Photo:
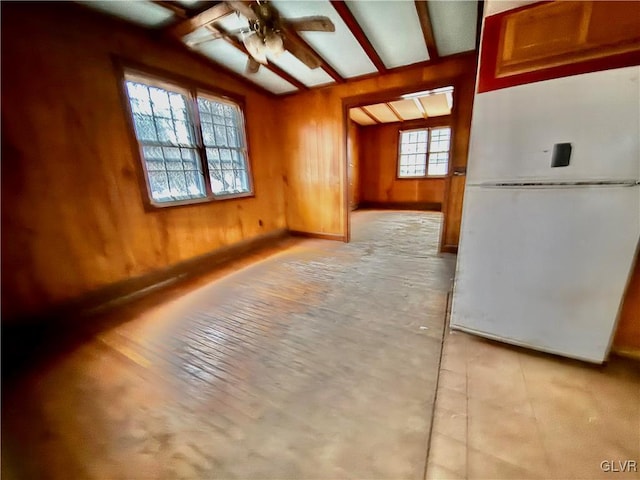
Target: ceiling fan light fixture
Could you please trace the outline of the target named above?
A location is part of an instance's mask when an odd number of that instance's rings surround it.
[[[283,39],[279,34],[275,32],[271,32],[265,37],[265,41],[264,43],[269,53],[270,53],[277,57],[281,55],[285,51]]]
[[[267,50],[266,46],[262,39],[256,33],[252,33],[252,34],[244,38],[243,42],[247,50],[252,57],[257,61],[262,64],[267,64],[267,60],[266,56]]]

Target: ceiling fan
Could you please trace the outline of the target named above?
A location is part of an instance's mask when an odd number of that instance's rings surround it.
[[[194,47],[221,38],[233,39],[239,35],[249,55],[246,71],[250,73],[256,73],[261,64],[267,65],[267,55],[277,57],[287,50],[309,68],[314,69],[320,66],[319,59],[298,43],[291,40],[289,32],[306,31],[335,32],[335,26],[327,16],[314,16],[291,19],[282,18],[276,8],[266,0],[258,0],[253,2],[237,1],[226,2],[236,14],[244,16],[248,21],[248,27],[232,31],[225,31],[220,26],[209,25],[205,26],[211,35],[201,36],[194,40],[185,39],[189,46]]]

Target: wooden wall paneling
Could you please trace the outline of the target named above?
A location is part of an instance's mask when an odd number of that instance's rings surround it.
[[[441,232],[441,251],[456,253],[459,242],[462,210],[468,153],[473,102],[475,87],[475,81],[465,75],[456,82],[453,94],[453,103],[452,116],[454,120],[452,131],[452,145],[449,170],[445,187],[445,202],[443,206],[444,220]]]
[[[198,60],[181,49],[145,33],[142,29],[103,17],[71,4],[39,4],[37,10],[26,4],[14,3],[3,6],[2,25],[2,274],[3,278],[2,303],[4,325],[15,318],[38,314],[49,307],[131,277],[143,275],[210,252],[224,246],[286,227],[280,141],[274,141],[274,133],[263,126],[277,124],[276,102]],[[256,197],[145,212],[141,199],[135,152],[120,99],[118,78],[111,59],[114,54],[130,57],[150,67],[188,75],[198,82],[234,92],[245,98],[248,141],[252,158]],[[25,39],[23,26],[28,23],[34,29]]]
[[[349,174],[349,206],[351,210],[355,210],[358,206],[360,201],[360,134],[359,132],[361,128],[354,121],[348,121],[348,152]]]
[[[638,359],[640,359],[640,243],[636,253],[635,261],[622,305],[613,344],[613,351],[623,355]]]
[[[405,128],[401,122],[376,126],[361,127],[361,166],[363,174],[362,179],[362,203],[379,206],[386,204],[393,205],[403,204],[408,205],[422,205],[426,204],[441,205],[443,201],[445,179],[441,177],[414,179],[397,179],[397,172],[399,131]]]
[[[286,97],[282,101],[286,189],[286,209],[289,228],[299,231],[347,235],[348,193],[346,179],[346,124],[347,114],[342,105],[349,101],[349,106],[364,105],[381,101],[380,95],[387,95],[391,98],[397,98],[402,94],[460,82],[470,84],[472,93],[475,79],[476,56],[474,52],[443,58],[429,65],[419,65],[399,71],[392,71],[375,78],[369,78],[309,91]],[[306,141],[316,128],[323,132],[319,142]],[[469,102],[468,109],[462,110],[463,115],[470,114],[472,97],[461,96],[458,102]],[[365,169],[361,167],[363,184],[365,181]],[[458,149],[454,154],[461,155],[466,149]],[[468,123],[464,117],[461,124]],[[459,139],[464,140],[464,132]],[[362,140],[361,149],[366,144]]]

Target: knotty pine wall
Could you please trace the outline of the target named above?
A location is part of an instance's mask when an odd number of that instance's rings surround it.
[[[437,206],[441,208],[444,197],[445,178],[397,179],[397,172],[399,133],[403,128],[401,123],[384,124],[360,127],[360,134],[361,154],[360,163],[362,172],[361,199],[364,204],[371,203],[376,205],[385,203],[422,204],[431,204],[433,208]]]
[[[476,59],[472,51],[468,54],[453,56],[427,66],[419,66],[379,76],[309,91],[286,98],[282,103],[285,164],[285,191],[287,222],[290,229],[335,236],[340,239],[346,235],[345,196],[349,194],[344,182],[346,165],[342,103],[344,99],[375,94],[389,90],[407,89],[454,85],[458,93],[452,121],[455,135],[452,151],[454,165],[465,165],[475,77]],[[446,243],[457,244],[460,216],[459,209],[454,202],[451,208],[444,204],[445,215],[451,215],[445,222]]]
[[[69,3],[10,3],[2,7],[2,302],[3,324],[17,317],[39,313],[48,307],[127,278],[143,275],[245,239],[286,227],[282,181],[282,146],[268,126],[277,124],[276,100],[259,93],[174,45],[152,38],[142,30],[101,16]],[[245,96],[249,147],[256,197],[145,212],[138,183],[137,162],[118,88],[118,81],[111,57],[115,54]]]
[[[349,119],[348,132],[348,145],[349,179],[349,205],[351,210],[357,209],[361,201],[360,187],[361,175],[361,167],[360,162],[361,156],[360,143],[361,145],[360,135],[361,127],[356,123],[350,120]]]

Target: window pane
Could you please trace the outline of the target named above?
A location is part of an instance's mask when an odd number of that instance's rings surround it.
[[[180,148],[164,147],[162,150],[165,159],[177,160],[181,160]]]
[[[143,151],[143,155],[146,160],[158,160],[163,161],[164,158],[161,147],[144,146],[142,150]]]
[[[174,119],[187,121],[187,114],[185,101],[183,96],[179,94],[171,93],[170,95],[171,112]]]
[[[448,152],[450,143],[450,128],[440,128],[438,129],[432,129],[431,133],[430,152]]]
[[[157,135],[153,119],[153,117],[136,113],[134,113],[134,123],[137,137],[141,141],[157,141]]]
[[[185,175],[187,190],[190,196],[194,197],[198,197],[205,190],[203,177],[200,172],[192,171],[186,171]]]
[[[225,127],[224,127],[217,124],[215,126],[214,124],[215,140],[215,145],[220,146],[228,146]]]
[[[446,175],[448,167],[448,151],[443,153],[430,153],[429,158],[428,175]]]
[[[157,201],[171,201],[171,196],[169,190],[168,180],[165,172],[148,172],[150,187],[153,199]]]
[[[147,170],[150,171],[156,171],[163,172],[165,171],[165,167],[164,162],[158,161],[148,161],[146,162]]]
[[[229,145],[233,147],[240,147],[240,146],[235,128],[226,127],[227,138],[229,139]]]
[[[407,177],[424,176],[426,173],[426,163],[427,141],[428,135],[426,130],[418,130],[401,132],[400,139],[400,154],[398,174],[399,177]]]
[[[200,97],[199,97],[197,101],[200,114],[201,115],[202,115],[206,113],[210,113],[210,102]]]
[[[155,117],[171,118],[171,112],[169,100],[168,92],[159,88],[151,87],[149,90],[150,94],[153,112]]]
[[[218,195],[245,193],[250,191],[248,173],[245,167],[246,163],[246,159],[241,151],[233,149],[221,148],[217,149],[211,148],[206,148],[212,191]]]
[[[131,82],[127,82],[127,89],[131,104],[132,111],[136,114],[152,115],[151,102],[149,96],[147,87],[141,84]]]
[[[177,143],[183,145],[191,145],[192,143],[191,132],[189,128],[187,123],[183,121],[174,121],[174,130],[176,135]]]

